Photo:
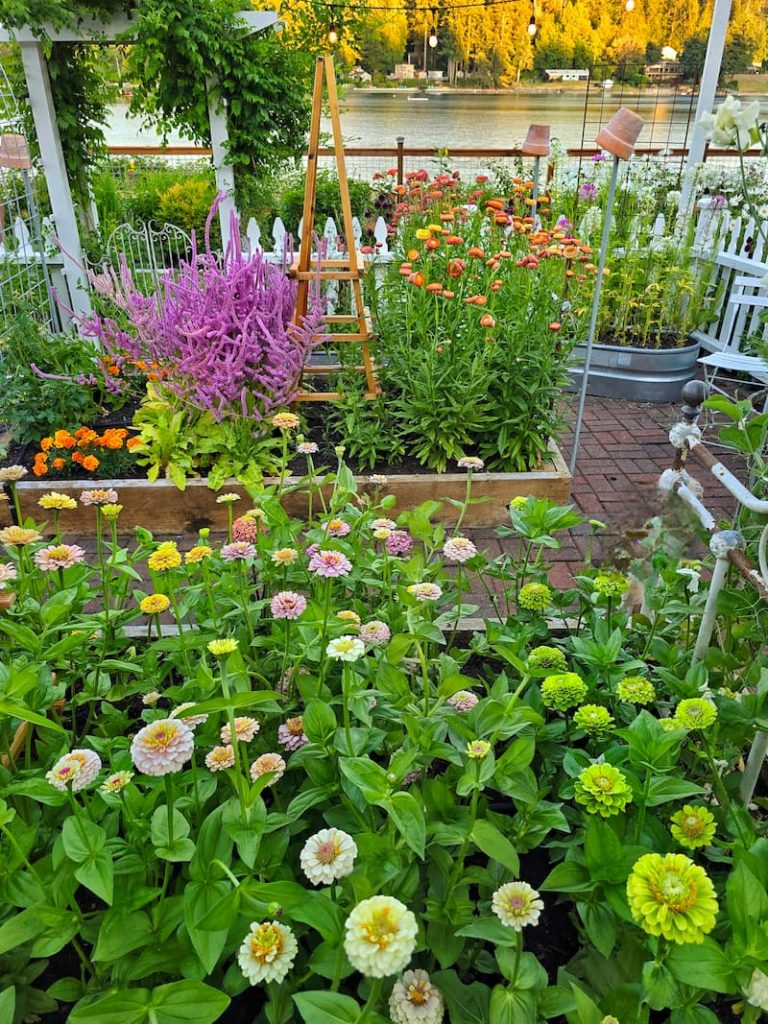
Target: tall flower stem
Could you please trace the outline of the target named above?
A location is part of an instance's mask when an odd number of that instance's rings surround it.
[[[179,606],[174,585],[172,580],[169,576],[168,583],[168,594],[173,610],[175,620],[178,628],[179,644],[181,649],[185,670],[187,675],[191,675],[191,665],[189,659],[189,655],[186,644],[185,632],[184,625]]]
[[[174,802],[173,773],[167,773],[164,777],[166,800],[167,826],[168,832],[168,849],[172,851],[175,841]]]
[[[639,844],[641,842],[647,804],[652,777],[652,770],[648,766],[646,769],[642,797],[642,803],[639,811],[636,825],[635,842]]]
[[[290,644],[291,622],[288,618],[285,621],[285,633],[283,657],[280,679],[285,679],[288,667],[288,662],[290,651]],[[293,688],[293,682],[289,679],[287,697],[291,700]]]
[[[454,530],[454,536],[458,536],[465,517],[470,504],[471,491],[473,474],[471,467],[467,472],[465,495],[464,501],[461,507]]]
[[[238,585],[243,612],[244,617],[248,632],[251,644],[254,639],[254,631],[249,612],[249,602],[246,588],[245,573],[242,561],[238,561],[237,575],[238,579]]]
[[[371,980],[371,986],[367,1000],[360,1014],[357,1018],[355,1024],[365,1024],[369,1019],[371,1012],[376,1009],[380,1000],[383,983],[383,979],[376,978]]]
[[[331,578],[326,578],[323,612],[323,618],[320,637],[320,656],[318,672],[318,698],[322,695],[323,678],[326,660],[326,642],[328,620],[330,612],[331,594],[332,583]]]
[[[515,937],[515,958],[513,964],[512,973],[509,984],[509,988],[514,990],[518,978],[523,945],[523,940],[522,931],[517,931]]]
[[[11,493],[13,503],[17,522],[19,526],[23,526],[24,521],[23,519],[17,487],[15,482],[9,482],[9,486]]]
[[[342,673],[342,703],[343,721],[348,754],[353,757],[354,751],[352,742],[349,701],[352,670],[349,665],[344,663]]]
[[[220,663],[220,677],[222,693],[227,703],[226,710],[227,719],[230,731],[230,741],[233,751],[236,776],[236,789],[240,805],[242,827],[247,827],[248,821],[247,807],[243,787],[245,780],[244,771],[241,762],[241,754],[236,732],[234,711],[230,702],[230,690],[228,672],[226,665],[226,661],[222,659]]]
[[[749,837],[745,838],[742,830],[741,823],[734,810],[733,804],[724,786],[719,772],[715,764],[710,741],[706,739],[702,739],[702,748],[711,774],[712,784],[720,804],[733,823],[740,842],[746,849],[752,844]]]
[[[444,910],[456,886],[460,880],[464,865],[464,861],[468,850],[477,815],[480,789],[479,785],[481,762],[478,760],[473,762],[475,770],[475,785],[473,789],[470,803],[468,824],[462,844],[447,883],[441,909]]]

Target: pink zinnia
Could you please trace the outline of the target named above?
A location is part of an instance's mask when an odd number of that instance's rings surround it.
[[[317,550],[312,556],[309,565],[309,570],[319,576],[327,578],[345,576],[351,572],[352,566],[349,560],[340,552],[333,550]]]
[[[443,549],[443,553],[448,560],[460,563],[466,562],[477,554],[477,549],[473,542],[466,538],[460,536],[449,538],[445,543]]]
[[[306,555],[311,558],[321,549],[318,543],[314,543],[310,545],[305,549]]]
[[[302,715],[289,719],[278,727],[278,739],[281,744],[287,751],[292,752],[309,742],[308,738],[304,732],[303,727],[303,720]]]
[[[407,531],[401,530],[393,530],[385,540],[386,551],[391,555],[399,555],[408,553],[413,546],[413,539]]]
[[[276,619],[286,619],[290,620],[297,619],[303,612],[306,608],[307,604],[305,597],[293,591],[281,591],[273,597],[270,605],[272,616]]]
[[[366,644],[377,645],[385,643],[391,638],[391,630],[387,624],[379,620],[373,620],[361,626],[359,633],[360,637]]]
[[[256,556],[256,549],[252,544],[245,541],[235,541],[222,547],[221,552],[221,556],[224,561],[231,562],[239,560],[245,560]]]
[[[274,779],[273,777],[267,785],[272,785],[280,779],[286,770],[286,763],[282,757],[276,753],[271,752],[263,754],[259,757],[251,764],[250,771],[251,778],[254,782],[261,776],[268,773],[274,773]]]
[[[206,767],[212,772],[221,771],[233,767],[235,763],[234,752],[232,744],[223,746],[216,746],[206,755],[205,760]]]
[[[236,542],[243,542],[252,543],[256,540],[259,530],[259,525],[256,519],[249,516],[242,516],[234,520],[232,527],[233,540]]]
[[[83,549],[76,545],[61,544],[49,546],[36,552],[34,558],[36,565],[45,572],[69,568],[82,562],[86,556]]]
[[[464,713],[471,711],[477,704],[479,700],[476,694],[466,690],[460,690],[455,693],[448,699],[447,703],[457,712]]]
[[[234,722],[236,739],[240,742],[246,743],[251,742],[260,729],[260,725],[258,721],[251,717],[244,716],[234,718]],[[230,724],[227,723],[221,727],[220,734],[222,743],[227,744],[232,744]]]
[[[153,776],[161,776],[181,770],[186,762],[190,760],[194,747],[194,733],[182,720],[168,718],[156,721],[142,728],[133,739],[130,750],[133,763],[140,772]]]
[[[6,583],[13,581],[17,579],[17,570],[12,564],[6,563],[0,563],[0,590],[4,589]]]
[[[327,533],[330,536],[338,538],[343,537],[350,533],[352,527],[347,523],[339,518],[335,518],[323,525],[323,528]]]

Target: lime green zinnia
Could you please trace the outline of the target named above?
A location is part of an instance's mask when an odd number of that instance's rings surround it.
[[[611,598],[620,598],[627,589],[628,585],[626,578],[618,573],[598,575],[593,581],[593,585],[595,592],[604,597]]]
[[[233,638],[223,638],[210,641],[207,646],[210,653],[217,657],[225,656],[234,652],[238,647],[238,641]]]
[[[656,693],[653,684],[643,676],[627,676],[620,681],[617,686],[617,695],[622,701],[642,705],[650,704],[656,699]]]
[[[715,927],[718,905],[713,884],[703,868],[695,865],[686,855],[649,853],[643,856],[636,862],[627,882],[627,896],[632,916],[648,934],[663,937],[676,944],[701,943],[706,935]]]
[[[547,609],[552,604],[552,593],[549,587],[544,584],[538,583],[529,583],[521,588],[517,596],[517,604],[522,608],[531,611],[541,611]]]
[[[621,813],[632,800],[632,792],[622,772],[611,764],[602,763],[591,765],[582,770],[575,783],[574,789],[576,801],[584,806],[587,812],[599,814],[605,818]]]
[[[527,661],[528,671],[533,674],[545,674],[549,672],[565,672],[567,668],[567,661],[563,652],[557,648],[542,645],[535,648],[529,653]]]
[[[695,849],[708,845],[712,840],[716,831],[715,819],[711,812],[702,806],[684,805],[683,809],[676,812],[671,818],[670,832],[679,844],[690,849]]]
[[[549,708],[554,708],[560,711],[565,711],[581,703],[587,694],[588,688],[579,675],[575,673],[563,673],[546,676],[541,685],[541,695],[544,705]]]
[[[705,729],[712,725],[717,718],[717,710],[712,702],[703,698],[691,698],[680,701],[675,711],[674,720],[678,728],[684,728],[690,730]]]
[[[588,704],[579,708],[573,715],[574,723],[581,729],[590,734],[596,735],[608,731],[614,723],[614,719],[606,708],[600,705]]]

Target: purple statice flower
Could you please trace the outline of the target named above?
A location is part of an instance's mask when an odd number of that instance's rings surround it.
[[[590,200],[596,199],[598,195],[598,187],[593,183],[585,183],[578,189],[578,194],[581,199]]]
[[[556,222],[555,228],[560,230],[568,232],[572,229],[572,224],[568,217],[561,215]]]
[[[603,162],[605,159],[605,154],[602,152],[597,152],[592,155],[591,160],[595,163]]]
[[[145,297],[137,288],[124,258],[119,273],[111,271],[94,282],[101,294],[110,299],[118,311],[118,318],[96,316],[80,318],[82,333],[99,341],[114,358],[124,353],[128,359],[158,364],[164,369],[163,386],[197,409],[211,412],[217,420],[236,412],[259,421],[275,409],[288,406],[298,390],[302,370],[316,339],[322,318],[321,302],[315,301],[308,316],[299,325],[293,323],[297,284],[288,278],[283,268],[268,264],[260,253],[248,256],[242,252],[238,222],[233,214],[230,240],[222,259],[210,250],[210,226],[223,197],[218,196],[206,221],[204,252],[199,252],[193,233],[191,254],[178,268],[163,275],[154,294]]]

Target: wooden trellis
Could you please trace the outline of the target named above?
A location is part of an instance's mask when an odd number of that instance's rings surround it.
[[[315,356],[304,369],[303,376],[329,374],[340,371],[342,365],[321,349],[326,346],[336,350],[341,345],[353,343],[360,346],[361,362],[355,369],[365,374],[367,399],[374,399],[380,392],[370,348],[373,337],[369,310],[363,304],[362,279],[365,272],[363,255],[356,248],[333,58],[328,55],[318,57],[315,72],[300,247],[290,271],[298,283],[295,319],[298,323],[306,316],[310,302],[312,282],[328,281],[349,282],[351,290],[352,312],[348,314],[328,313],[322,320],[330,329],[318,335]],[[323,96],[326,86],[341,204],[344,254],[333,258],[325,258],[322,252],[313,257],[313,239],[316,210],[316,193],[320,139],[320,124]],[[304,389],[297,396],[297,401],[315,401],[338,400],[343,396],[338,391],[311,391]]]

